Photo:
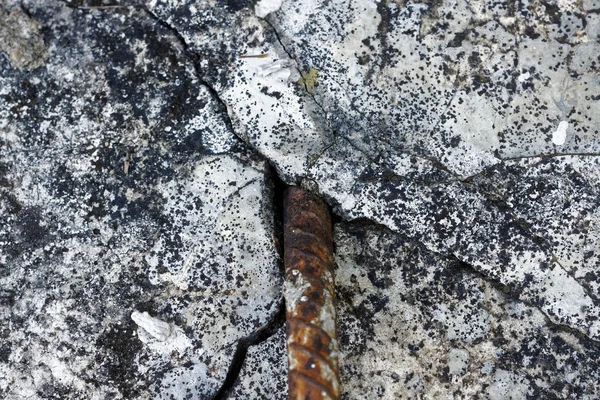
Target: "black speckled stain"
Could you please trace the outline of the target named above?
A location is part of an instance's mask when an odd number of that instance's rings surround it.
[[[7,72],[8,93],[1,97],[7,105],[8,121],[19,133],[19,143],[30,155],[31,172],[44,162],[52,167],[51,178],[42,184],[62,207],[84,208],[84,222],[95,227],[78,235],[97,245],[102,238],[140,228],[143,244],[151,249],[155,235],[165,235],[166,263],[182,261],[183,231],[163,212],[166,200],[155,187],[186,175],[184,167],[204,157],[203,131],[184,131],[190,116],[210,105],[195,90],[205,81],[227,89],[227,66],[233,64],[247,43],[260,47],[259,39],[242,30],[243,15],[252,15],[252,1],[217,0],[213,11],[202,9],[193,19],[187,3],[175,10],[158,6],[157,14],[175,28],[152,19],[141,9],[117,9],[107,12],[68,10],[71,23],[59,22],[38,7],[30,15],[49,25],[42,28],[44,39],[65,64],[74,59],[83,64],[73,83],[62,81],[43,67],[26,74],[13,69],[4,57],[0,57],[0,69]],[[517,372],[531,383],[530,398],[559,398],[564,393],[583,398],[598,381],[598,345],[580,332],[545,324],[519,332],[520,325],[530,324],[535,309],[551,302],[538,291],[518,304],[528,311],[497,316],[483,297],[484,288],[497,291],[498,309],[507,309],[526,290],[536,289],[538,275],[526,273],[516,281],[510,276],[512,259],[534,249],[549,252],[562,236],[548,236],[557,223],[568,226],[563,232],[574,236],[589,233],[591,221],[584,219],[598,209],[596,199],[583,205],[581,198],[598,198],[583,176],[570,169],[546,173],[536,169],[553,164],[543,159],[537,167],[491,168],[461,184],[438,164],[428,176],[397,176],[382,154],[365,170],[361,164],[356,188],[376,187],[365,193],[387,204],[397,201],[401,206],[373,212],[397,223],[398,231],[409,232],[417,226],[404,218],[405,205],[420,205],[414,219],[432,224],[409,239],[379,227],[363,225],[350,232],[365,252],[352,259],[363,268],[338,295],[349,313],[339,339],[352,356],[364,353],[378,334],[375,327],[398,300],[417,307],[427,321],[409,321],[428,335],[442,337],[448,327],[434,319],[435,306],[447,304],[449,312],[457,312],[465,304],[467,319],[475,319],[482,309],[495,321],[488,335],[476,338],[502,350],[494,367]],[[373,68],[365,81],[367,97],[350,97],[352,105],[345,109],[334,99],[316,96],[329,116],[339,142],[364,135],[360,144],[371,155],[393,150],[448,161],[446,150],[461,151],[470,144],[451,132],[436,133],[444,125],[467,117],[454,109],[466,94],[503,100],[497,107],[498,120],[522,113],[526,106],[511,108],[515,95],[553,84],[542,72],[530,66],[531,79],[519,84],[519,59],[506,60],[510,72],[486,69],[484,53],[469,51],[445,59],[440,71],[418,67],[389,83],[390,91],[407,95],[395,103],[383,90],[373,90]],[[0,166],[0,199],[10,221],[12,244],[3,249],[10,265],[0,265],[0,277],[6,275],[14,260],[54,241],[69,238],[68,231],[56,231],[62,215],[48,215],[40,205],[21,204],[9,191],[19,182],[11,178],[13,164],[1,161]],[[108,293],[119,300],[119,310],[156,310],[157,305],[144,299],[165,288],[151,285],[144,273],[149,267],[142,261],[121,272],[117,283],[110,283],[103,274],[115,260],[93,267],[96,278],[76,276],[69,285],[73,298],[88,300],[81,308],[93,316],[115,311],[93,309]],[[129,320],[126,325],[105,327],[97,342],[99,368],[115,381],[125,397],[141,396],[133,361],[143,348],[132,335],[135,327]],[[395,53],[391,32],[413,6],[383,0],[376,5],[381,19],[376,37],[362,39],[365,52],[357,56],[359,65],[397,66],[407,54]],[[507,32],[538,40],[551,27],[558,27],[550,43],[567,43],[574,38],[563,21],[584,16],[564,14],[554,2],[541,2],[542,14],[553,26],[537,19],[532,7],[510,0],[499,12],[524,21],[524,33],[517,25],[506,27]],[[436,20],[428,33],[447,39],[440,49],[415,49],[414,60],[428,63],[449,49],[457,49],[476,39],[480,26],[471,25],[463,32],[448,32],[449,22],[462,16],[451,12],[440,15],[441,0],[426,1],[427,10],[416,18]],[[239,289],[246,278],[207,262],[192,268],[201,271],[195,283],[208,287],[223,278]],[[526,122],[521,117],[513,127],[497,133],[502,145],[494,154],[502,159],[504,152],[520,146],[531,153],[536,146],[520,142]],[[593,250],[586,251],[583,262],[573,268],[591,298],[597,301],[598,272],[589,269],[596,261]],[[98,146],[82,141],[95,132],[64,132],[64,128],[85,119],[99,123],[105,135]],[[297,60],[326,70],[333,62],[325,56],[313,57],[306,42],[296,48],[284,41]],[[64,285],[60,279],[45,281],[59,272],[35,263],[41,274],[23,287],[40,289],[34,285]],[[43,158],[70,134],[76,144],[54,165]],[[490,271],[474,271],[478,255],[490,253],[501,265]],[[187,48],[184,38],[211,31],[229,34]],[[71,393],[57,385],[40,387],[40,397],[67,398]],[[427,344],[418,340],[406,344],[409,356],[423,360]],[[83,172],[66,161],[92,155],[92,169]],[[462,261],[428,251],[418,241],[425,242],[442,252],[462,252]],[[344,38],[343,32],[330,28],[341,22],[327,14],[327,35]],[[416,185],[418,192],[433,198],[427,205],[412,197],[407,183]],[[351,308],[361,281],[373,291]],[[107,4],[98,0],[67,0],[68,7]],[[0,306],[12,307],[15,296],[8,290],[0,293]],[[539,104],[527,117],[541,120],[549,105]],[[173,307],[162,305],[161,311],[178,323],[184,323]],[[456,89],[436,92],[445,73]],[[312,22],[303,38],[320,35],[323,28]],[[210,89],[226,124],[225,106],[215,89]],[[435,372],[444,385],[451,382],[447,366]],[[555,220],[545,214],[553,210],[578,217]],[[43,255],[47,261],[67,250],[59,245]],[[131,43],[135,41],[147,48],[141,63]],[[416,375],[393,373],[392,382],[410,381]],[[146,128],[131,144],[121,140],[138,131],[139,123]],[[10,320],[19,329],[28,321],[25,313]],[[568,387],[564,378],[574,369],[582,372]],[[0,362],[10,359],[8,347],[0,343]],[[399,32],[410,37],[421,34],[412,26]],[[390,293],[400,281],[407,286],[406,293]],[[462,198],[475,199],[480,195],[485,197],[475,208]],[[284,94],[264,88],[263,93],[280,100]],[[194,198],[187,207],[200,210],[202,202]],[[372,45],[378,40],[382,50],[379,61]],[[538,265],[542,274],[551,267],[545,260]],[[66,322],[73,331],[79,326],[75,318]],[[231,324],[240,324],[240,315],[231,315]],[[9,331],[0,329],[0,338],[9,340]],[[387,120],[381,114],[403,110]],[[383,245],[370,248],[373,236]],[[291,131],[286,125],[277,127],[288,136]],[[116,239],[101,244],[112,250]],[[382,386],[371,393],[390,394]],[[130,157],[129,171],[124,171],[124,160]],[[332,13],[326,0],[321,11]],[[437,100],[449,110],[436,110]],[[141,197],[128,201],[128,191]],[[478,251],[469,250],[472,244],[483,245]],[[159,265],[158,272],[169,272],[165,265]],[[403,340],[396,335],[387,345]],[[469,347],[456,339],[452,345]],[[156,117],[147,112],[154,104]],[[45,307],[57,299],[47,297]],[[460,71],[462,61],[470,71]],[[93,335],[88,326],[80,330]],[[551,132],[547,125],[537,130]],[[446,246],[455,237],[459,243]],[[379,370],[373,376],[386,378]],[[361,101],[374,105],[362,108]],[[580,115],[573,109],[568,117]],[[112,106],[113,114],[103,113]]]
[[[252,0],[217,0],[217,3],[223,6],[227,10],[233,13],[237,12],[245,8],[250,8],[254,5]]]
[[[453,327],[457,323],[452,318],[444,324],[438,323],[434,312],[442,304],[446,305],[451,315],[462,309],[466,314],[464,323],[478,325],[470,320],[477,317],[481,309],[489,310],[489,298],[481,295],[485,292],[485,282],[490,282],[489,278],[455,257],[445,258],[428,251],[418,244],[409,242],[389,230],[380,230],[362,223],[359,230],[351,224],[343,223],[337,228],[345,234],[341,236],[343,242],[347,233],[356,241],[357,252],[351,259],[359,265],[358,273],[368,276],[372,271],[377,271],[388,263],[395,266],[393,274],[401,279],[405,286],[386,296],[391,288],[380,288],[371,280],[375,293],[369,294],[358,307],[352,307],[355,296],[363,294],[366,288],[361,286],[354,275],[347,281],[341,281],[338,290],[339,304],[346,313],[341,314],[340,335],[341,350],[348,356],[348,365],[341,367],[349,384],[356,388],[356,380],[371,380],[380,375],[382,371],[360,370],[358,360],[361,354],[370,359],[374,348],[383,340],[392,348],[399,341],[406,346],[406,356],[422,362],[432,362],[432,358],[423,354],[431,344],[426,341],[406,341],[401,337],[382,336],[374,327],[381,327],[389,308],[395,302],[404,301],[416,307],[424,313],[425,319],[407,320],[396,326],[412,330],[424,329],[429,337],[443,336],[448,326]],[[476,339],[475,343],[487,342],[501,350],[495,363],[495,368],[514,372],[519,379],[528,380],[530,389],[527,398],[560,398],[564,390],[581,395],[589,393],[595,378],[586,376],[586,372],[567,386],[564,379],[565,374],[584,368],[581,363],[582,358],[592,357],[585,367],[588,372],[598,370],[597,364],[599,345],[577,332],[557,326],[528,328],[523,332],[519,332],[520,326],[529,324],[533,309],[525,309],[522,314],[509,316],[503,313],[489,316],[505,322],[491,324],[491,332]],[[434,378],[445,385],[452,384],[449,367],[442,363],[439,370],[431,370],[429,379]],[[508,303],[519,302],[518,297],[505,290],[503,285],[492,281],[491,286],[505,297]],[[450,346],[469,349],[471,345],[456,339]],[[387,297],[386,307],[380,308],[381,301],[371,301],[383,295]],[[406,383],[416,375],[410,371],[404,375]],[[514,325],[505,324],[507,318],[514,318]],[[545,383],[541,385],[534,383],[541,378]],[[399,378],[390,377],[395,381]]]
[[[43,246],[47,242],[50,229],[45,223],[42,211],[39,207],[29,207],[21,210],[17,215],[17,219],[15,225],[17,235],[15,239],[23,246],[38,248]]]
[[[100,351],[96,356],[96,360],[99,369],[105,371],[107,377],[115,382],[125,398],[134,398],[140,395],[140,388],[145,388],[146,384],[143,377],[139,376],[137,372],[137,367],[134,363],[136,356],[143,346],[142,342],[138,339],[135,333],[136,329],[135,325],[131,320],[125,325],[114,325],[101,334],[97,340],[96,345]]]
[[[455,32],[453,39],[448,42],[447,46],[450,48],[457,48],[462,46],[463,41],[467,40],[471,31],[471,29],[466,29],[460,32],[456,33]]]
[[[9,362],[9,358],[13,350],[10,345],[6,339],[7,339],[11,332],[10,326],[7,325],[0,327],[0,362],[7,363]],[[14,305],[15,297],[16,293],[10,290],[0,290],[0,307],[8,309]],[[3,269],[7,267],[0,264],[0,277],[5,276]]]

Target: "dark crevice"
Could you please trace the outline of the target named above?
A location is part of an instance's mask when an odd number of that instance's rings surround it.
[[[553,250],[554,246],[550,240],[535,232],[533,223],[515,213],[515,211],[500,194],[494,191],[494,187],[490,187],[489,191],[477,187],[469,182],[465,182],[464,184],[473,188],[479,194],[483,197],[494,207],[507,215],[534,241],[541,250],[549,253],[561,269],[570,277],[581,285],[585,294],[591,298],[595,302],[599,300],[598,296],[594,293],[594,289],[583,279],[577,279],[573,270],[566,268]]]
[[[282,298],[279,302],[278,307],[278,311],[271,320],[249,335],[239,340],[226,377],[221,387],[212,400],[218,400],[227,399],[231,391],[235,385],[245,361],[249,347],[260,344],[270,338],[280,329],[284,326],[286,317],[285,300]],[[285,183],[279,176],[275,167],[269,163],[266,179],[270,187],[272,203],[273,221],[273,235],[276,249],[279,255],[280,272],[283,276],[284,270],[283,261],[283,200],[284,192],[287,187]]]
[[[270,338],[280,329],[285,325],[285,304],[283,299],[278,303],[279,310],[270,321],[265,324],[249,335],[239,340],[227,374],[221,387],[214,396],[212,400],[224,400],[228,398],[229,394],[237,381],[242,368],[244,364],[249,347],[260,344]]]
[[[275,166],[271,163],[269,163],[269,167],[267,175],[267,179],[272,183],[272,197],[273,217],[274,237],[276,248],[281,260],[283,259],[283,202],[284,192],[288,185],[279,177]],[[284,272],[283,263],[281,263],[280,269],[282,273]]]
[[[190,52],[190,58],[192,58],[197,77],[201,85],[207,89],[211,96],[217,103],[222,112],[226,119],[226,124],[228,129],[242,142],[251,147],[248,139],[243,137],[236,132],[234,128],[233,123],[229,115],[227,105],[213,86],[203,78],[200,69],[198,56],[195,54]]]
[[[463,270],[468,271],[472,274],[488,282],[497,290],[503,293],[509,300],[522,303],[539,311],[543,317],[546,325],[552,332],[563,332],[571,334],[583,342],[598,348],[600,343],[591,338],[584,333],[568,325],[554,321],[538,306],[530,301],[524,299],[519,296],[519,293],[514,292],[511,288],[497,280],[486,275],[471,264],[463,261],[454,255],[449,255],[447,259],[456,261]]]
[[[525,159],[538,158],[542,159],[549,158],[564,157],[568,156],[579,157],[596,157],[600,156],[600,153],[594,152],[563,152],[565,153],[542,154],[532,155],[518,156],[512,157],[500,158],[500,160],[505,161],[517,161]]]
[[[238,340],[234,354],[226,376],[221,386],[214,396],[213,400],[227,399],[236,382],[244,365],[248,350],[252,346],[259,345],[271,337],[285,325],[285,303],[283,297],[279,302],[277,312],[272,319],[252,333]],[[226,119],[227,128],[242,142],[250,146],[247,139],[241,137],[235,130],[231,119],[227,111],[227,106],[215,88],[203,78],[204,74],[201,69],[199,55],[192,51],[185,39],[177,29],[153,13],[143,5],[142,10],[155,22],[173,34],[184,55],[192,64],[199,83],[207,89],[213,99],[218,105]],[[285,182],[280,178],[274,165],[256,149],[252,148],[269,164],[266,179],[271,185],[271,193],[273,212],[273,234],[276,249],[280,257],[280,271],[283,275],[283,218],[283,193],[286,187]]]
[[[268,19],[265,18],[264,20],[270,27],[271,28],[276,39],[284,51],[288,56],[291,60],[293,60],[297,62],[296,60],[288,50],[280,37],[279,33],[272,22]]]

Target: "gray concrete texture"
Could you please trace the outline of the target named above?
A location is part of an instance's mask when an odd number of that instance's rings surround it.
[[[285,328],[282,316],[281,191],[284,184],[301,185],[326,199],[334,215],[338,328],[343,399],[599,399],[600,395],[600,2],[593,0],[506,1],[298,0],[5,0],[0,11],[0,399],[287,399]]]

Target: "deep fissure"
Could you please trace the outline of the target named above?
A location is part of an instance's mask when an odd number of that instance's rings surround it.
[[[249,335],[239,340],[228,371],[224,381],[212,400],[222,400],[226,399],[237,382],[242,369],[245,363],[248,351],[251,346],[259,345],[277,333],[278,330],[284,326],[286,319],[286,314],[285,301],[282,297],[278,304],[278,311],[267,323]],[[267,179],[269,183],[270,195],[272,202],[272,214],[273,232],[275,248],[279,255],[279,268],[282,278],[284,273],[283,260],[283,195],[287,185],[279,176],[275,167],[269,163],[267,174]]]
[[[282,296],[277,306],[278,310],[268,322],[250,334],[238,340],[234,354],[225,378],[218,391],[213,395],[213,400],[222,400],[227,399],[239,378],[242,369],[245,363],[249,348],[260,344],[276,334],[276,332],[284,326],[286,316],[285,302]],[[266,180],[270,182],[273,229],[274,244],[280,260],[279,270],[282,276],[284,271],[283,264],[283,194],[287,186],[285,182],[280,178],[276,168],[273,163],[257,151],[253,149],[268,165]],[[241,142],[249,144],[235,132],[231,119],[227,111],[227,106],[214,87],[203,78],[199,63],[199,56],[191,50],[184,37],[172,26],[167,22],[161,19],[146,7],[143,7],[144,12],[153,20],[172,33],[182,48],[184,56],[190,60],[193,66],[200,84],[206,88],[211,96],[219,105],[227,123],[228,127]]]
[[[212,99],[216,101],[226,119],[227,126],[235,136],[243,143],[248,144],[246,140],[238,135],[233,126],[233,123],[227,111],[227,106],[215,88],[208,82],[204,79],[204,75],[201,69],[199,55],[190,49],[190,47],[181,33],[174,27],[166,21],[162,19],[145,6],[141,8],[148,16],[158,24],[173,34],[176,40],[182,48],[182,52],[184,57],[190,60],[195,72],[196,77],[201,85],[207,89]]]

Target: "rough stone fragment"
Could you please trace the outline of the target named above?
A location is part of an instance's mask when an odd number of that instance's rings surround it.
[[[21,10],[16,7],[12,9],[6,9],[0,5],[0,52],[4,53],[9,59],[14,68],[33,70],[43,65],[48,57],[47,50],[40,29],[41,25],[36,20],[29,17]]]
[[[152,317],[146,312],[142,313],[134,311],[131,316],[132,320],[139,326],[140,330],[139,332],[147,333],[148,334],[159,341],[166,341],[169,337],[174,336],[174,328],[168,323],[160,320],[156,318]]]

